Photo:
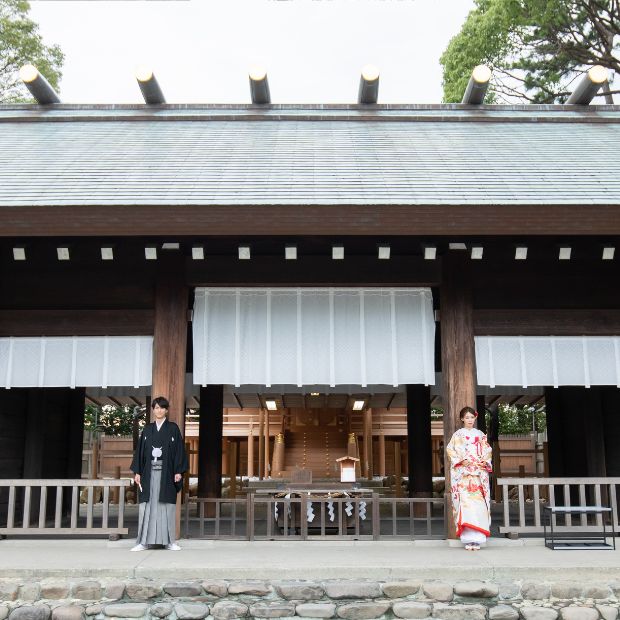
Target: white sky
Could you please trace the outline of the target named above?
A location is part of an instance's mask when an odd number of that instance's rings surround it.
[[[256,63],[267,68],[273,103],[355,103],[361,67],[370,62],[381,68],[379,103],[440,103],[442,98],[442,74],[439,59],[451,37],[458,32],[474,0],[43,0],[31,0],[31,13],[46,43],[59,43],[66,56],[60,95],[65,103],[139,103],[143,101],[133,73],[137,64],[146,64],[153,69],[169,103],[249,103],[248,68]]]

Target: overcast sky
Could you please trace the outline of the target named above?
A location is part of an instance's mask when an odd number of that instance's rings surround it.
[[[60,96],[66,103],[138,103],[143,102],[133,74],[138,63],[152,67],[169,103],[249,103],[248,68],[255,63],[267,67],[273,103],[355,103],[361,66],[370,62],[381,68],[379,103],[439,103],[442,97],[440,57],[451,37],[458,32],[474,0],[47,0],[31,0],[31,16],[38,22],[45,43],[58,43],[66,55]]]

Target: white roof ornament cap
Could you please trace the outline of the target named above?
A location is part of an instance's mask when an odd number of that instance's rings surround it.
[[[157,248],[153,246],[149,246],[145,247],[145,256],[146,260],[156,260],[157,258]]]
[[[13,250],[13,257],[15,261],[25,261],[26,259],[26,255],[25,248],[23,247],[14,247]]]
[[[567,104],[582,105],[588,105],[597,93],[603,84],[608,81],[608,72],[606,68],[600,65],[595,65],[589,69],[577,85],[575,89],[566,102]]]
[[[248,72],[250,84],[250,88],[251,100],[253,104],[271,104],[271,98],[266,68],[257,65],[252,67]]]
[[[297,247],[293,245],[289,245],[285,247],[285,259],[288,260],[296,260],[297,258]]]
[[[486,65],[477,65],[474,69],[472,73],[472,77],[477,83],[482,84],[487,83],[491,80],[492,73],[491,69]]]
[[[204,248],[201,246],[193,246],[192,249],[192,259],[195,260],[204,260]]]
[[[570,260],[571,258],[571,247],[561,247],[559,251],[559,260]]]
[[[471,248],[471,259],[476,260],[481,260],[483,257],[483,252],[484,248],[481,246],[475,246]]]
[[[380,71],[378,67],[372,64],[367,64],[362,68],[358,94],[358,104],[376,104],[378,100],[379,82]]]
[[[160,105],[166,103],[163,93],[152,70],[148,66],[142,65],[135,69],[135,76],[146,104],[151,105]]]
[[[26,64],[20,68],[19,74],[21,79],[32,95],[36,99],[38,103],[44,105],[60,103],[60,99],[53,88],[42,74],[38,70],[33,64]]]
[[[113,248],[111,247],[101,247],[101,256],[102,260],[112,260],[114,259]]]
[[[378,259],[383,260],[389,260],[390,258],[391,253],[391,249],[389,245],[382,245],[378,247]]]
[[[70,260],[70,252],[68,247],[57,247],[57,257],[59,261],[66,261]]]
[[[479,105],[483,103],[489,86],[492,73],[491,69],[486,65],[478,65],[473,70],[462,99],[462,104]]]
[[[353,404],[352,409],[355,411],[360,411],[363,409],[365,402],[364,400],[355,400]]]
[[[276,400],[272,399],[267,399],[265,402],[266,408],[270,411],[276,411],[277,409],[277,405]]]
[[[251,258],[251,251],[250,246],[239,246],[238,251],[238,256],[239,260],[250,260]]]

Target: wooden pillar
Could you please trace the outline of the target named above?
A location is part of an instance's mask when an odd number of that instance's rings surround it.
[[[238,443],[235,437],[233,440],[229,441],[229,452],[228,456],[229,460],[229,475],[230,479],[229,492],[229,497],[234,498],[236,497],[237,474],[238,470],[237,466],[238,460]]]
[[[583,424],[583,420],[587,420],[587,424],[583,425],[585,434],[585,440],[584,444],[586,455],[587,475],[590,477],[606,477],[604,422],[602,395],[602,391],[601,387],[597,386],[586,389],[584,387],[585,397],[585,406],[580,415]]]
[[[229,465],[229,456],[230,440],[224,436],[222,443],[222,469],[221,469],[223,477],[229,476],[230,472]]]
[[[264,474],[265,478],[269,478],[273,476],[272,475],[270,464],[270,433],[269,422],[270,414],[269,410],[265,410],[264,414],[265,416],[265,422],[264,429],[265,427],[264,448]]]
[[[273,478],[277,477],[281,477],[282,470],[284,469],[285,447],[285,439],[283,433],[278,433],[275,439],[274,446],[272,466],[272,470],[271,473]]]
[[[473,325],[473,301],[469,257],[466,251],[449,251],[442,259],[442,280],[440,288],[440,316],[442,372],[444,442],[446,447],[454,432],[460,427],[459,412],[465,406],[475,407],[476,394],[475,351]],[[449,473],[450,463],[446,453],[445,460],[446,489],[449,505],[447,517],[448,538],[455,538],[456,534],[454,519],[452,518]]]
[[[264,410],[261,408],[259,412],[259,423],[258,446],[258,473],[259,481],[263,479],[265,470],[264,467]]]
[[[620,440],[620,389],[613,387],[604,387],[602,393],[604,434],[605,448],[605,456],[606,474],[613,477],[620,476],[620,451],[618,447]]]
[[[247,474],[248,478],[254,477],[254,449],[253,426],[251,421],[248,436],[247,461],[248,462],[247,469]]]
[[[401,446],[400,439],[396,439],[394,442],[394,457],[395,497],[402,497],[402,473],[401,450]]]
[[[372,409],[368,408],[363,413],[364,444],[363,446],[364,458],[364,476],[369,480],[373,478],[373,465],[372,442]]]
[[[379,475],[385,478],[386,474],[386,465],[385,442],[385,436],[382,431],[378,438],[379,444]]]
[[[478,412],[477,425],[478,430],[479,430],[487,435],[486,414],[486,399],[484,395],[477,395],[476,400],[476,411]]]
[[[407,419],[408,463],[409,487],[409,497],[432,497],[432,449],[430,403],[430,387],[421,385],[406,385]]]
[[[206,387],[201,387],[200,392],[199,437],[198,490],[198,497],[221,497],[222,457],[223,423],[223,385],[213,385]]]
[[[152,397],[165,396],[170,403],[169,420],[177,423],[183,436],[185,432],[185,386],[187,343],[188,290],[185,281],[184,263],[180,260],[162,260],[156,286],[153,357]]]

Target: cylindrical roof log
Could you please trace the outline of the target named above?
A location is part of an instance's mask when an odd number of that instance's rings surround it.
[[[152,71],[147,68],[138,68],[136,71],[136,78],[145,102],[146,104],[153,105],[165,104],[166,102],[162,91]]]
[[[42,74],[38,70],[35,66],[28,64],[22,67],[19,73],[21,78],[25,85],[38,103],[44,105],[57,103],[61,102],[59,97],[53,88]]]
[[[606,68],[600,65],[595,65],[588,70],[566,102],[567,104],[584,105],[588,105],[601,87],[608,79],[608,73]]]
[[[486,95],[492,73],[490,68],[485,65],[478,65],[473,70],[461,102],[464,104],[469,104],[478,105],[482,104]]]
[[[358,104],[376,104],[378,99],[379,83],[379,69],[375,66],[370,64],[364,66],[361,73],[358,96]]]
[[[266,70],[259,67],[257,67],[250,70],[249,75],[251,99],[253,104],[270,104],[271,100],[269,87]]]

